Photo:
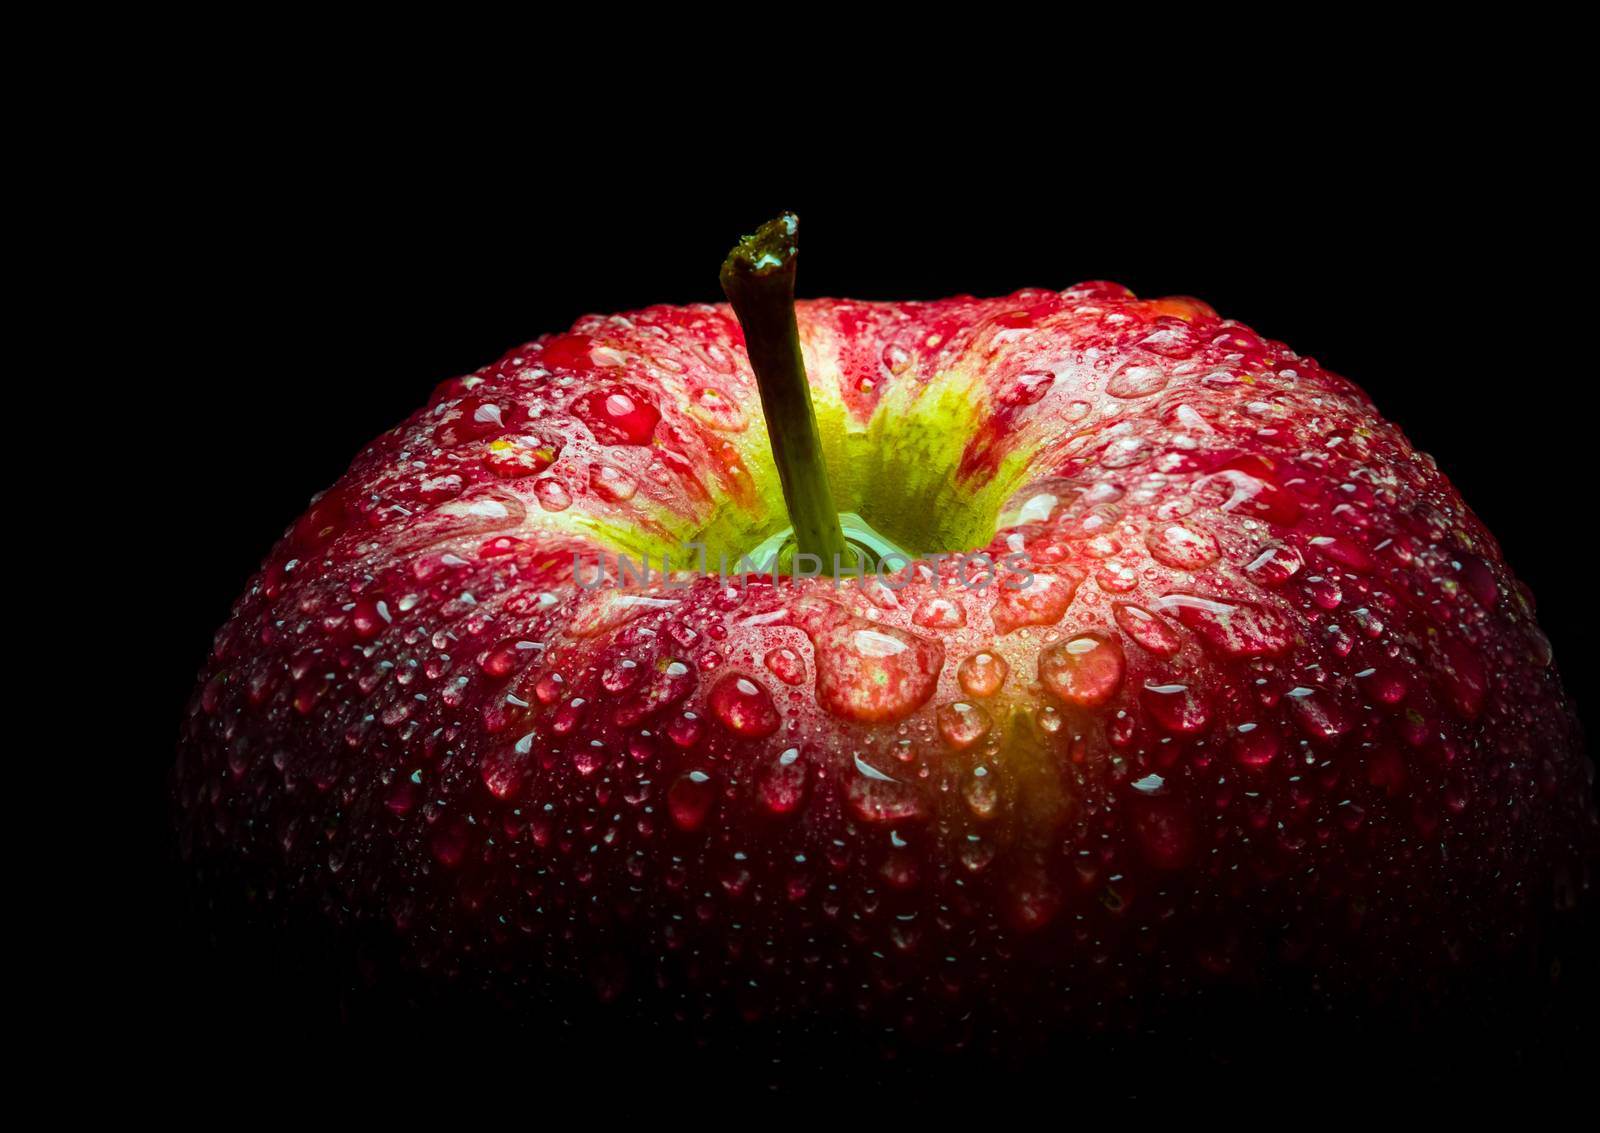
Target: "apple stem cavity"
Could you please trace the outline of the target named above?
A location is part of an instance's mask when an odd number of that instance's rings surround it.
[[[769,441],[793,531],[795,552],[818,556],[829,573],[861,555],[844,537],[831,491],[799,340],[794,301],[797,249],[798,217],[786,212],[743,239],[726,257],[720,272],[721,285],[743,329],[747,351],[758,385]]]

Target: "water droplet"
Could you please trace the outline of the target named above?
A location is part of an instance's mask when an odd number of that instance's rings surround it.
[[[668,738],[674,745],[686,749],[694,746],[703,733],[704,725],[702,719],[693,712],[685,712],[673,718],[667,725],[665,730]]]
[[[850,783],[847,793],[847,800],[853,812],[865,821],[877,824],[888,824],[918,820],[926,817],[928,810],[926,801],[915,785],[901,782],[885,774],[856,756],[855,761],[859,773]]]
[[[996,855],[996,847],[991,843],[975,837],[962,844],[958,853],[963,866],[969,873],[978,873],[989,867]]]
[[[1117,469],[1131,467],[1149,459],[1152,453],[1152,447],[1149,441],[1142,437],[1119,437],[1105,447],[1100,456],[1100,464],[1106,468]]]
[[[722,391],[713,387],[705,387],[696,391],[690,396],[689,407],[692,415],[710,428],[727,432],[740,432],[746,428],[746,417],[739,404]]]
[[[1312,739],[1322,741],[1333,740],[1346,733],[1350,727],[1350,720],[1326,692],[1298,686],[1286,695],[1293,714],[1304,732]]]
[[[1228,460],[1197,483],[1195,490],[1197,498],[1216,505],[1224,512],[1261,519],[1282,526],[1295,526],[1305,513],[1303,505],[1275,482],[1274,477],[1280,474],[1278,467],[1265,457],[1253,454]]]
[[[593,491],[602,498],[612,502],[620,502],[633,498],[637,488],[637,482],[632,476],[611,466],[602,464],[595,464],[590,467],[589,474],[590,485]]]
[[[991,719],[988,713],[980,706],[963,702],[954,702],[940,707],[937,714],[937,724],[940,734],[951,747],[957,750],[963,750],[972,746],[988,734],[991,726]]]
[[[954,599],[940,596],[932,596],[925,599],[917,608],[913,615],[913,623],[923,628],[936,629],[952,629],[964,627],[966,623],[966,612],[964,606]]]
[[[609,693],[618,694],[628,691],[636,684],[643,671],[637,663],[630,659],[623,659],[608,667],[602,674],[602,685]]]
[[[1313,576],[1306,581],[1305,591],[1313,602],[1322,609],[1331,611],[1338,608],[1343,600],[1343,590],[1335,579],[1324,576]]]
[[[1082,493],[1081,486],[1069,480],[1048,480],[1031,484],[1015,494],[1006,504],[998,518],[998,528],[1002,529],[1031,524],[1045,523],[1055,516],[1065,503],[1077,499]]]
[[[556,512],[563,511],[571,505],[572,499],[570,492],[561,481],[553,477],[544,477],[535,482],[534,491],[542,507],[547,511]]]
[[[1284,616],[1267,608],[1246,603],[1230,603],[1188,594],[1170,593],[1159,599],[1163,612],[1174,612],[1181,623],[1195,632],[1210,648],[1227,657],[1240,658],[1280,655],[1288,650],[1294,639],[1293,628]]]
[[[534,644],[517,638],[507,638],[502,640],[484,654],[479,663],[482,672],[493,679],[503,679],[518,669],[529,659],[537,654]]]
[[[1025,625],[1053,625],[1061,621],[1085,575],[1072,567],[1052,573],[1034,573],[1024,586],[1014,590],[1005,582],[1000,583],[995,602],[991,609],[991,617],[998,632],[1003,636]]]
[[[1407,690],[1406,681],[1402,675],[1386,666],[1379,666],[1356,673],[1357,678],[1363,680],[1363,688],[1380,703],[1387,705],[1395,705],[1405,698]]]
[[[1138,573],[1134,568],[1116,560],[1111,560],[1100,564],[1095,576],[1097,586],[1106,593],[1115,594],[1127,593],[1138,585]]]
[[[762,803],[772,814],[789,814],[799,809],[805,798],[809,777],[808,767],[798,748],[789,748],[767,765],[762,774],[759,786],[759,795]]]
[[[541,355],[541,361],[546,367],[572,370],[586,370],[592,366],[591,353],[592,341],[588,336],[579,334],[569,334],[556,337],[544,345]]]
[[[1498,603],[1500,596],[1499,587],[1493,571],[1483,559],[1471,554],[1462,554],[1459,558],[1457,566],[1462,581],[1466,588],[1485,609],[1493,609]]]
[[[1280,752],[1280,742],[1277,732],[1274,727],[1263,727],[1253,723],[1239,725],[1230,745],[1233,757],[1239,764],[1249,767],[1262,767],[1268,765]]]
[[[1276,545],[1265,550],[1244,569],[1258,584],[1270,587],[1280,585],[1302,569],[1305,561],[1298,549],[1291,545]]]
[[[987,651],[974,654],[965,659],[958,668],[957,677],[962,688],[970,697],[985,698],[991,696],[1001,688],[1009,673],[1009,666],[1003,659]]]
[[[481,777],[485,786],[495,798],[503,800],[515,796],[520,786],[525,757],[517,745],[507,745],[492,752],[487,756],[481,769]]]
[[[1318,536],[1309,541],[1311,547],[1330,560],[1353,571],[1364,573],[1370,571],[1373,565],[1370,557],[1364,549],[1349,540],[1330,536]]]
[[[548,442],[537,436],[519,436],[497,439],[488,444],[481,461],[491,474],[503,479],[513,479],[537,475],[554,463],[561,451],[560,444]]]
[[[1210,707],[1208,699],[1185,683],[1146,684],[1142,691],[1141,700],[1148,712],[1164,730],[1177,734],[1193,734],[1203,731],[1210,723]]]
[[[1038,661],[1039,678],[1048,690],[1063,701],[1081,707],[1092,707],[1105,703],[1121,686],[1125,668],[1123,651],[1117,641],[1098,633],[1084,633],[1054,644],[1041,651]]]
[[[562,675],[553,671],[542,674],[535,683],[534,690],[535,696],[540,703],[547,706],[556,702],[561,696],[565,688],[565,684]]]
[[[792,619],[811,639],[817,667],[816,696],[823,708],[837,715],[862,722],[893,722],[907,717],[932,696],[945,660],[942,644],[895,627],[877,625],[855,615],[833,600],[807,596],[793,604]]]
[[[1216,541],[1209,533],[1186,524],[1177,522],[1158,525],[1147,534],[1146,544],[1153,558],[1158,562],[1178,570],[1195,571],[1216,561],[1220,554]]]
[[[799,685],[806,679],[806,667],[804,661],[796,650],[786,647],[775,647],[767,652],[764,658],[764,666],[787,685]]]
[[[1195,351],[1197,344],[1194,332],[1186,324],[1169,322],[1164,324],[1158,324],[1158,328],[1139,340],[1137,345],[1148,351],[1170,358],[1186,358]],[[1152,303],[1171,304],[1173,300],[1159,300]]]
[[[605,591],[589,595],[587,600],[574,615],[570,631],[576,637],[593,637],[610,631],[652,610],[670,609],[678,604],[675,600],[614,591]]]
[[[1157,615],[1137,605],[1120,603],[1114,606],[1114,617],[1120,629],[1134,642],[1157,656],[1169,657],[1175,654],[1181,646],[1181,640],[1177,631]]]
[[[474,397],[464,399],[440,427],[438,437],[441,444],[449,446],[500,434],[505,431],[502,408],[499,404]]]
[[[1048,393],[1057,377],[1052,371],[1034,370],[1021,373],[1016,381],[1002,396],[1000,400],[1003,406],[1022,408],[1036,404]]]
[[[1046,874],[1033,867],[1006,888],[1004,911],[1006,922],[1017,932],[1032,932],[1043,928],[1052,922],[1059,914],[1062,902],[1060,890]]]
[[[587,426],[600,444],[631,445],[647,445],[653,437],[661,414],[645,393],[633,387],[618,386],[586,393],[573,401],[569,411]]]
[[[583,719],[585,700],[580,696],[560,705],[552,719],[551,729],[555,735],[569,735],[576,729]]]
[[[1168,374],[1164,369],[1150,365],[1131,363],[1125,365],[1111,378],[1106,387],[1106,393],[1114,398],[1133,399],[1152,395],[1162,390],[1168,383]]]
[[[709,775],[700,771],[692,771],[678,777],[667,791],[668,808],[674,824],[683,831],[690,832],[697,830],[704,822],[715,799],[715,793]]]
[[[771,735],[778,729],[781,719],[767,690],[753,679],[735,674],[728,674],[713,687],[709,697],[709,704],[713,714],[729,731],[746,738],[760,738]]]
[[[655,663],[649,680],[640,691],[620,702],[613,712],[613,719],[620,727],[631,727],[656,712],[685,698],[695,688],[696,680],[694,669],[684,662],[671,658],[659,658]]]

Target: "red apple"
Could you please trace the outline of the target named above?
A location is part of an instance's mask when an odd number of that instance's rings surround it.
[[[1589,888],[1597,838],[1587,759],[1528,594],[1450,483],[1352,383],[1189,298],[1141,300],[1114,283],[929,302],[802,301],[793,308],[814,415],[784,378],[788,307],[757,294],[741,307],[763,377],[759,390],[740,323],[728,306],[665,307],[586,319],[438,388],[426,406],[371,444],[279,542],[219,633],[184,727],[176,781],[188,858],[215,884],[244,877],[267,908],[315,907],[341,925],[379,926],[428,978],[466,977],[535,1001],[586,980],[603,1001],[654,996],[688,1017],[850,1018],[943,1038],[1021,1018],[1048,1028],[1128,1019],[1147,1003],[1233,983],[1301,979],[1332,1003],[1433,989],[1520,946],[1549,910]],[[858,578],[718,578],[795,523],[800,551],[837,549],[836,509],[847,539],[922,557],[898,575],[891,555]],[[767,229],[729,285],[793,268],[792,225]],[[994,569],[956,554],[985,549]]]

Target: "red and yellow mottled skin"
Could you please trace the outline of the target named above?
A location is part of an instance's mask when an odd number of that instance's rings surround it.
[[[1591,885],[1596,830],[1587,759],[1527,593],[1446,478],[1349,382],[1190,299],[1139,300],[1110,283],[982,300],[799,303],[802,342],[838,504],[912,552],[1026,553],[1032,585],[966,589],[952,560],[896,589],[820,580],[728,587],[716,576],[584,592],[573,584],[573,552],[669,553],[683,566],[692,540],[734,561],[785,522],[739,327],[725,306],[663,307],[583,321],[438,389],[427,407],[371,444],[277,545],[219,633],[185,724],[175,779],[186,854],[215,886],[257,881],[264,906],[316,906],[337,922],[389,926],[407,963],[532,1000],[587,981],[604,1000],[663,994],[679,1014],[853,1019],[944,1034],[1002,1019],[1040,1024],[1118,1019],[1125,1003],[1179,998],[1218,982],[1304,977],[1330,998],[1448,985],[1454,972],[1500,956]]]

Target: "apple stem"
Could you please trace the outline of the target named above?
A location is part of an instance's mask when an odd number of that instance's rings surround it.
[[[798,217],[786,212],[743,239],[726,257],[720,272],[721,285],[743,329],[747,352],[758,384],[769,441],[795,537],[795,551],[821,557],[825,572],[833,572],[835,562],[850,563],[857,555],[845,540],[830,488],[800,344],[794,304]]]

